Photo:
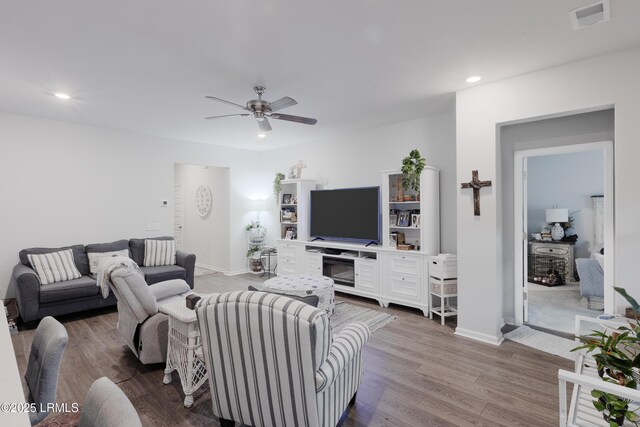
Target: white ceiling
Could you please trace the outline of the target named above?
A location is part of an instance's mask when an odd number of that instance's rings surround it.
[[[572,31],[568,11],[591,0],[397,0],[330,0],[313,2],[302,0],[225,1],[127,0],[91,1],[81,0],[0,0],[0,110],[239,148],[264,149],[318,140],[359,129],[419,118],[451,108],[452,93],[468,86],[466,76],[479,73],[488,82],[567,62],[640,45],[640,0],[611,0],[611,21],[578,31]],[[290,95],[300,103],[282,112],[318,118],[316,127],[271,119],[272,129],[266,141],[257,139],[258,127],[251,117],[234,117],[206,122],[205,116],[236,113],[234,107],[204,99],[208,94],[243,104],[252,97],[255,83],[267,86],[267,101]],[[64,102],[50,95],[57,91],[67,92],[75,99]]]

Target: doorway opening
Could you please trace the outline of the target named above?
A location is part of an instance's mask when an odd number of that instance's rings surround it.
[[[206,166],[187,164],[174,164],[174,235],[177,246],[188,252],[196,254],[196,275],[200,276],[218,272],[228,273],[230,266],[230,169],[225,167]]]
[[[516,325],[528,324],[536,327],[568,334],[575,333],[575,315],[594,317],[613,310],[613,201],[614,197],[613,174],[613,141],[597,142],[514,151],[514,204],[515,266]]]

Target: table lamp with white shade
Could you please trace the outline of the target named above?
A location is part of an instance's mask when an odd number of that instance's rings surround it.
[[[552,209],[546,209],[546,223],[555,223],[551,230],[551,236],[554,241],[560,241],[564,237],[565,233],[563,228],[560,223],[568,222],[568,209],[561,209],[556,208]]]

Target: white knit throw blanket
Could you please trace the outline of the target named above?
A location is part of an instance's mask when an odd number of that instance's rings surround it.
[[[116,257],[106,257],[99,262],[97,277],[97,285],[101,290],[103,298],[107,298],[109,295],[109,287],[114,284],[111,281],[111,274],[116,268],[125,267],[131,269],[142,275],[144,275],[138,266],[131,258],[127,257],[118,256]]]

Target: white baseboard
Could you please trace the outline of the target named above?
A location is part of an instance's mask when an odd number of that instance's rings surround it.
[[[503,320],[503,325],[501,326],[510,325],[516,325],[515,318],[513,317],[504,317]]]
[[[502,334],[498,336],[494,336],[473,331],[467,329],[463,329],[458,326],[455,331],[455,335],[461,336],[479,341],[493,345],[498,346],[504,341]]]
[[[226,275],[229,276],[241,275],[242,274],[249,273],[249,269],[244,269],[242,270],[229,271],[223,273]]]
[[[226,270],[213,266],[212,266],[205,264],[200,263],[196,263],[195,266],[202,268],[203,268],[217,272],[224,273],[226,274]]]

